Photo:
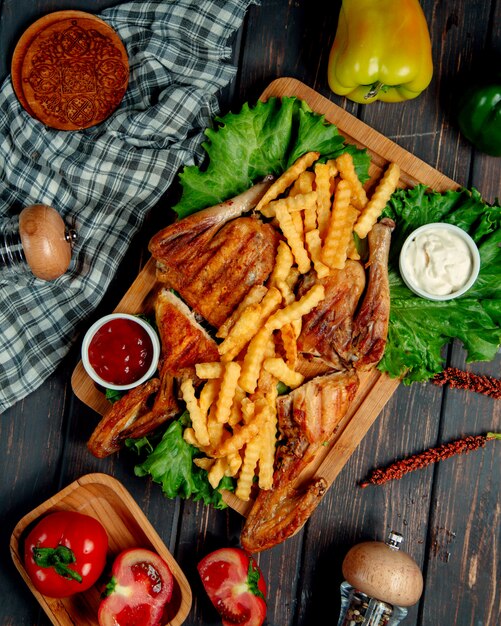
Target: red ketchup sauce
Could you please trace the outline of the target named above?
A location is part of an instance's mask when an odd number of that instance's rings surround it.
[[[153,344],[146,330],[132,320],[124,319],[115,319],[107,322],[96,332],[89,345],[88,352],[90,364],[98,375],[104,380],[113,385],[125,385],[133,383],[141,378],[147,371],[151,363],[153,354]]]

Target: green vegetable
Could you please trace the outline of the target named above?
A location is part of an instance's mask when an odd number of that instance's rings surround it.
[[[423,184],[409,190],[396,190],[383,214],[395,220],[397,226],[392,238],[390,258],[390,281],[391,305],[388,341],[379,369],[393,376],[405,376],[404,383],[427,380],[444,368],[442,353],[443,346],[456,338],[461,340],[468,354],[467,362],[492,360],[495,356],[501,340],[501,211],[499,203],[489,205],[484,202],[477,190],[448,191],[444,193],[430,192]],[[404,240],[416,228],[424,224],[441,221],[454,224],[469,232],[479,247],[481,259],[481,269],[477,282],[465,295],[457,299],[443,302],[429,301],[416,296],[403,284],[398,271],[398,256]]]
[[[189,415],[186,411],[176,420],[170,423],[161,440],[151,452],[151,447],[144,441],[146,438],[141,439],[139,444],[130,439],[127,443],[129,448],[135,447],[139,452],[144,447],[149,453],[145,461],[135,467],[135,475],[142,477],[150,475],[154,482],[161,484],[164,495],[169,498],[181,497],[186,499],[201,500],[207,505],[212,504],[215,508],[222,509],[228,507],[222,499],[221,491],[225,490],[234,491],[234,485],[231,478],[224,477],[220,483],[217,489],[213,489],[207,478],[207,472],[194,464],[192,459],[201,454],[199,450],[186,442],[183,438],[183,429],[191,424]]]
[[[368,179],[369,156],[365,150],[361,150],[352,145],[346,145],[336,126],[326,121],[324,117],[312,112],[305,102],[294,97],[272,98],[265,102],[260,101],[252,108],[246,103],[238,114],[231,113],[215,119],[215,127],[206,131],[207,141],[203,145],[209,159],[206,167],[203,171],[196,166],[186,167],[179,176],[183,191],[180,201],[172,208],[181,218],[201,209],[219,203],[244,191],[268,174],[279,175],[304,153],[311,151],[320,151],[323,160],[334,158],[347,151],[353,155],[356,171],[363,183]]]
[[[467,90],[459,100],[457,117],[460,130],[467,139],[480,151],[493,156],[501,156],[501,77],[492,82],[474,86]]]

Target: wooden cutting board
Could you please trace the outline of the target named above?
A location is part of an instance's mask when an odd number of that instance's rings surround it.
[[[301,82],[290,78],[281,78],[272,82],[261,95],[261,101],[273,97],[295,96],[305,101],[313,111],[326,116],[326,120],[336,125],[348,143],[367,148],[371,158],[370,174],[372,179],[378,179],[383,169],[391,162],[397,162],[401,170],[400,186],[409,187],[422,183],[437,191],[457,189],[459,185],[353,116]],[[331,485],[397,388],[400,382],[376,370],[361,376],[361,385],[350,409],[341,422],[329,446],[324,447],[302,477],[321,476]],[[149,296],[155,284],[155,262],[150,259],[116,308],[117,312],[137,313],[145,310]],[[72,375],[72,386],[75,394],[86,404],[101,414],[109,407],[109,403],[87,375],[80,362]],[[243,502],[230,493],[224,498],[231,507],[245,515],[252,504]]]

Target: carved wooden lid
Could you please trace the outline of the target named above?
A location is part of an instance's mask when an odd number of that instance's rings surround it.
[[[79,11],[68,10],[52,13],[38,20],[27,29],[17,44],[12,59],[11,74],[14,90],[21,104],[30,115],[50,127],[62,130],[79,130],[99,124],[108,117],[120,104],[128,85],[129,67],[126,49],[118,35],[106,22],[91,14]]]

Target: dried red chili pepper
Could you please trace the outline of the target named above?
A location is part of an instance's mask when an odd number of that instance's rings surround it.
[[[442,386],[448,383],[451,388],[465,389],[486,395],[497,399],[501,398],[501,380],[489,375],[478,375],[455,368],[449,367],[442,372],[435,375],[430,381],[437,385]]]
[[[496,433],[490,432],[485,435],[468,436],[434,448],[430,448],[422,452],[396,461],[383,469],[379,468],[372,471],[368,478],[364,481],[360,483],[360,487],[364,488],[370,485],[380,485],[392,480],[397,480],[401,478],[406,474],[434,463],[458,454],[465,453],[484,447],[487,441],[495,439],[501,439],[501,433]]]

